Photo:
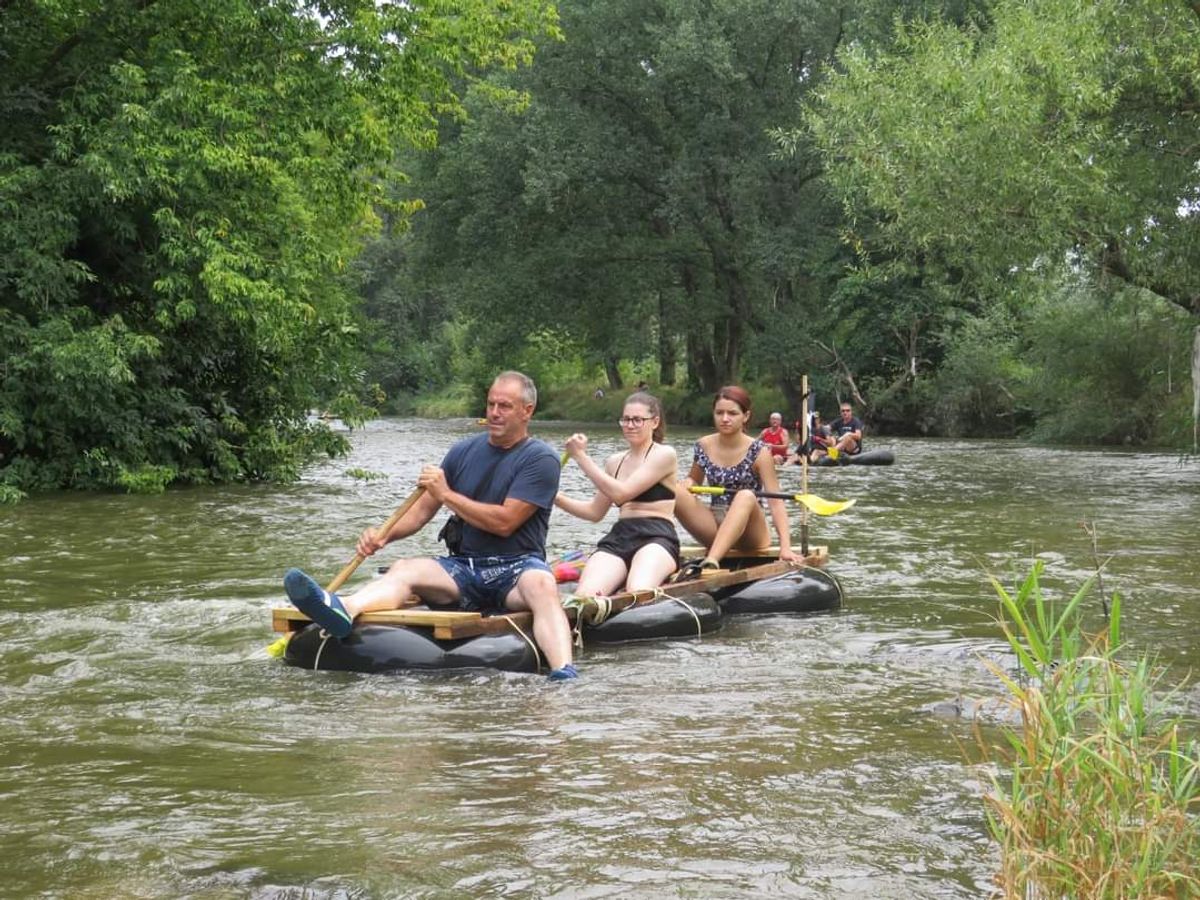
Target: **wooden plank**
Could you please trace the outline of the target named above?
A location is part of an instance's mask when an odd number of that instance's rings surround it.
[[[487,618],[476,612],[426,609],[402,609],[362,613],[356,619],[356,623],[396,626],[431,628],[433,638],[446,640],[513,631],[515,626],[529,634],[532,626],[532,615],[528,612],[514,612]],[[272,624],[275,631],[285,632],[301,630],[311,622],[305,614],[290,606],[272,608]]]
[[[453,610],[442,611],[438,610],[409,608],[395,610],[368,612],[362,614],[355,620],[362,623],[430,627],[448,624],[460,624],[478,621],[483,618],[479,613]],[[290,606],[272,608],[273,629],[277,631],[289,631],[302,629],[311,621],[302,611]]]
[[[612,598],[614,608],[621,609],[654,601],[664,596],[681,597],[714,589],[720,587],[731,586],[783,574],[794,567],[789,563],[774,561],[739,569],[723,569],[708,573],[698,579],[664,585],[657,589],[617,594]]]
[[[725,556],[729,559],[739,559],[778,558],[779,548],[776,544],[767,548],[747,550],[739,549],[733,549]],[[823,566],[828,560],[828,545],[810,545],[809,553],[805,560],[806,564],[812,566]],[[707,548],[697,545],[683,545],[681,549],[681,558],[702,557]]]
[[[532,639],[532,613],[523,611],[479,618],[473,622],[460,621],[456,622],[447,621],[434,626],[432,633],[435,639],[445,640],[478,636],[486,634],[504,634],[518,629]]]

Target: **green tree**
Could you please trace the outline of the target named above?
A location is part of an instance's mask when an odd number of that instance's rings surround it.
[[[455,0],[424,6],[368,0],[268,4],[243,0],[112,0],[75,3],[30,0],[0,9],[0,115],[7,124],[0,141],[0,474],[7,498],[29,488],[110,485],[153,490],[173,480],[285,477],[314,449],[337,450],[337,440],[304,420],[314,406],[362,416],[355,285],[347,267],[376,225],[373,207],[386,205],[387,164],[399,145],[433,145],[438,119],[460,109],[460,92],[480,68],[528,62],[534,35],[553,29],[553,8],[539,0]]]
[[[1193,316],[1200,315],[1200,176],[1200,6],[1185,0],[1098,0],[1092,4],[1061,0],[995,0],[988,16],[965,28],[942,22],[901,25],[895,47],[887,51],[861,44],[847,46],[839,59],[844,70],[829,82],[806,122],[826,153],[830,181],[845,199],[859,238],[873,242],[875,251],[905,257],[933,254],[985,293],[999,294],[1015,272],[1041,274],[1057,281],[1068,268],[1088,274],[1101,291],[1115,284],[1161,297]],[[1200,414],[1200,329],[1195,330],[1194,416]]]
[[[662,381],[673,381],[676,361],[683,352],[694,387],[706,390],[743,376],[757,336],[786,331],[802,341],[806,319],[841,274],[828,258],[841,252],[837,240],[842,211],[822,190],[820,162],[812,153],[779,158],[769,132],[813,87],[859,4],[777,4],[760,0],[702,5],[673,0],[565,3],[561,10],[565,40],[539,48],[537,66],[502,79],[530,96],[529,106],[517,112],[476,105],[459,138],[439,150],[427,171],[414,176],[413,192],[427,201],[427,213],[414,222],[414,270],[425,284],[446,292],[448,307],[481,322],[480,337],[502,355],[514,352],[532,322],[557,327],[616,379],[617,360],[657,356]],[[770,358],[792,360],[790,342]]]

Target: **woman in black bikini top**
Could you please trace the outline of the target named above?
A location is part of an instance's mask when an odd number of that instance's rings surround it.
[[[558,507],[585,520],[599,522],[614,504],[620,517],[589,558],[575,593],[581,596],[610,595],[620,590],[647,590],[661,585],[678,566],[679,544],[673,519],[678,462],[675,450],[663,443],[664,428],[661,405],[657,398],[640,391],[626,399],[619,425],[630,448],[623,452],[612,454],[601,468],[587,454],[587,436],[574,433],[566,442],[566,451],[597,489],[591,500],[578,500],[559,492],[554,502]]]

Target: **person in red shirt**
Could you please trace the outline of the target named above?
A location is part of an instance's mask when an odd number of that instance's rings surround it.
[[[788,431],[782,427],[782,415],[778,412],[772,412],[769,417],[769,426],[761,431],[760,438],[768,447],[777,463],[781,463],[787,460],[788,456],[789,436]]]

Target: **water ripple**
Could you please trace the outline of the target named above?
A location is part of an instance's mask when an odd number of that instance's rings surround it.
[[[474,425],[388,419],[351,434],[353,457],[316,466],[296,485],[182,490],[155,497],[53,495],[0,511],[0,730],[1,856],[12,896],[374,897],[533,896],[558,897],[976,897],[988,893],[996,860],[981,817],[986,774],[964,757],[973,724],[933,710],[999,697],[987,664],[1012,665],[996,627],[991,573],[1011,587],[1037,558],[1047,563],[1046,592],[1065,600],[1104,558],[1104,593],[1122,593],[1128,638],[1182,673],[1197,655],[1200,471],[1166,454],[1049,450],[1001,442],[895,441],[896,466],[812,471],[808,489],[824,497],[859,501],[845,514],[808,521],[812,541],[829,545],[848,605],[836,615],[740,618],[706,639],[587,649],[580,683],[556,686],[534,676],[488,672],[381,677],[294,670],[264,658],[269,607],[280,598],[280,572],[293,563],[330,576],[348,560],[360,529],[380,523],[409,492],[418,471]],[[551,552],[589,547],[605,528],[553,513]],[[437,552],[432,528],[388,554]],[[616,429],[600,429],[591,441],[596,456],[620,446]],[[574,465],[562,477],[567,493],[589,495],[590,485]],[[558,447],[574,423],[540,423],[538,432]],[[1200,690],[1190,686],[1177,701],[1185,712],[1200,713]],[[686,467],[694,431],[671,436]],[[365,483],[346,475],[351,466],[388,473]],[[1085,606],[1091,623],[1102,621],[1098,597]],[[800,470],[784,470],[782,480],[799,491]]]

